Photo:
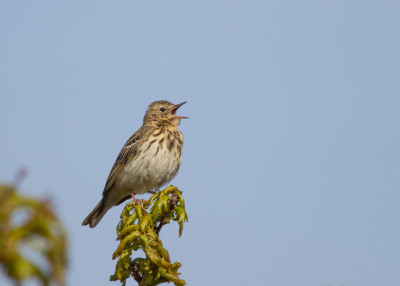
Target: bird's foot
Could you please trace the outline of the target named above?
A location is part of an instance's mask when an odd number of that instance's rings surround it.
[[[145,210],[143,203],[145,200],[143,199],[137,199],[133,193],[131,194],[133,201],[134,205],[135,205],[139,202],[143,210]]]

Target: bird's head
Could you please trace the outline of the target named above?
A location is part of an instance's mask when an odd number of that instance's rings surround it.
[[[185,119],[189,117],[180,116],[176,115],[176,112],[185,102],[180,103],[175,105],[165,100],[157,101],[150,104],[147,110],[143,120],[144,124],[168,125],[178,126],[180,122],[180,119]]]

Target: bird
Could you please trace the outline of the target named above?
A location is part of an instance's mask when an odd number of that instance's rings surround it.
[[[182,150],[184,137],[178,128],[181,119],[189,118],[184,116],[179,116],[175,113],[186,101],[176,105],[166,100],[160,100],[150,104],[143,118],[143,124],[127,141],[121,150],[109,174],[103,191],[101,200],[83,222],[82,225],[89,225],[91,229],[96,226],[108,210],[112,207],[120,204],[131,197],[136,200],[135,194],[143,194],[147,192],[153,193],[157,192],[160,188],[170,182],[176,175],[180,167],[182,156]]]

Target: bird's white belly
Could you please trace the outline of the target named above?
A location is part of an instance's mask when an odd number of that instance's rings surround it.
[[[125,167],[119,179],[119,183],[120,187],[132,193],[144,193],[169,182],[176,174],[180,164],[181,159],[176,148],[174,148],[170,152],[165,144],[161,145],[156,142],[149,147],[149,144],[145,144],[139,151],[139,156]]]

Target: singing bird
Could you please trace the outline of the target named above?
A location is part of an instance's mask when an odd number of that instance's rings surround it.
[[[189,117],[179,116],[175,113],[185,102],[175,105],[165,100],[161,100],[150,104],[145,114],[142,125],[139,130],[130,137],[121,150],[111,170],[105,185],[102,199],[84,221],[82,225],[88,225],[92,228],[96,226],[108,210],[112,207],[120,204],[131,197],[135,200],[135,194],[142,194],[148,192],[156,192],[161,187],[171,181],[176,175],[179,169],[182,156],[183,136],[178,127],[180,120]]]

